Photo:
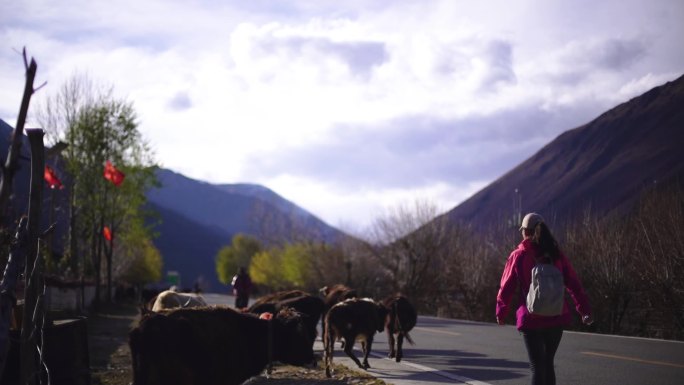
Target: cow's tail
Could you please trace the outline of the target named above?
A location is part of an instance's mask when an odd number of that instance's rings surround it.
[[[414,341],[413,341],[408,332],[404,332],[402,331],[403,334],[406,339],[411,345],[415,345]]]

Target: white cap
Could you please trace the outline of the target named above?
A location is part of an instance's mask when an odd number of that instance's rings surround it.
[[[534,229],[535,226],[539,223],[544,222],[544,219],[539,214],[535,213],[530,213],[526,214],[522,221],[522,222],[521,226],[519,230],[526,229]]]

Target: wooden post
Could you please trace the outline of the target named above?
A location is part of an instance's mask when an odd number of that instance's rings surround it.
[[[41,268],[41,262],[38,255],[38,245],[40,229],[40,218],[42,206],[43,184],[45,163],[44,158],[44,146],[43,141],[44,131],[40,129],[31,129],[27,131],[31,149],[31,180],[29,202],[29,209],[27,229],[28,233],[28,250],[26,258],[25,273],[26,286],[25,291],[25,300],[21,339],[20,357],[21,367],[21,384],[32,385],[37,384],[40,376],[40,368],[37,361],[37,351],[36,347],[40,345],[42,322],[44,311],[39,296],[43,288],[43,280]]]
[[[23,136],[24,126],[28,111],[30,100],[34,90],[33,86],[37,68],[37,64],[32,57],[30,64],[27,63],[26,53],[25,48],[23,52],[26,69],[26,79],[24,92],[16,125],[14,130],[10,147],[6,162],[2,167],[2,177],[0,180],[0,211],[1,218],[4,222],[4,210],[11,194],[13,181],[16,170]]]

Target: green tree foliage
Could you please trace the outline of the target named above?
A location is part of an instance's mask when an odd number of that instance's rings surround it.
[[[162,277],[163,260],[159,251],[149,239],[144,239],[137,249],[135,253],[128,255],[130,259],[128,267],[122,274],[121,279],[126,282],[133,285],[142,285],[153,282],[158,282]]]
[[[306,244],[298,243],[296,244],[288,244],[283,247],[282,251],[282,260],[281,258],[283,279],[290,285],[297,288],[307,288],[308,284],[312,278],[312,264],[311,255]]]
[[[162,272],[163,262],[161,254],[151,240],[141,221],[135,221],[122,232],[117,241],[114,253],[117,257],[118,263],[115,272],[115,278],[129,284],[140,286],[146,284],[160,281],[162,277]]]
[[[267,251],[263,251],[255,255],[251,262],[249,269],[250,276],[254,282],[272,291],[295,288],[310,290],[315,277],[312,260],[312,254],[308,244],[304,243],[295,243],[293,244],[287,244],[281,247],[273,247]]]
[[[229,284],[236,273],[239,267],[249,267],[253,257],[261,251],[261,244],[257,239],[243,234],[238,234],[233,237],[231,246],[226,246],[220,249],[215,259],[216,263],[216,272],[221,283]]]
[[[256,254],[252,259],[249,269],[250,276],[255,284],[265,287],[273,291],[277,291],[287,289],[292,287],[286,282],[282,273],[282,262],[283,256],[280,249],[274,248],[268,251],[262,251]]]

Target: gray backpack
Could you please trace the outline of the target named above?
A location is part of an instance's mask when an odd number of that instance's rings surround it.
[[[527,308],[530,314],[546,316],[556,316],[562,314],[565,296],[565,289],[564,280],[562,272],[551,263],[542,263],[538,260],[532,270],[530,286],[526,301]]]

